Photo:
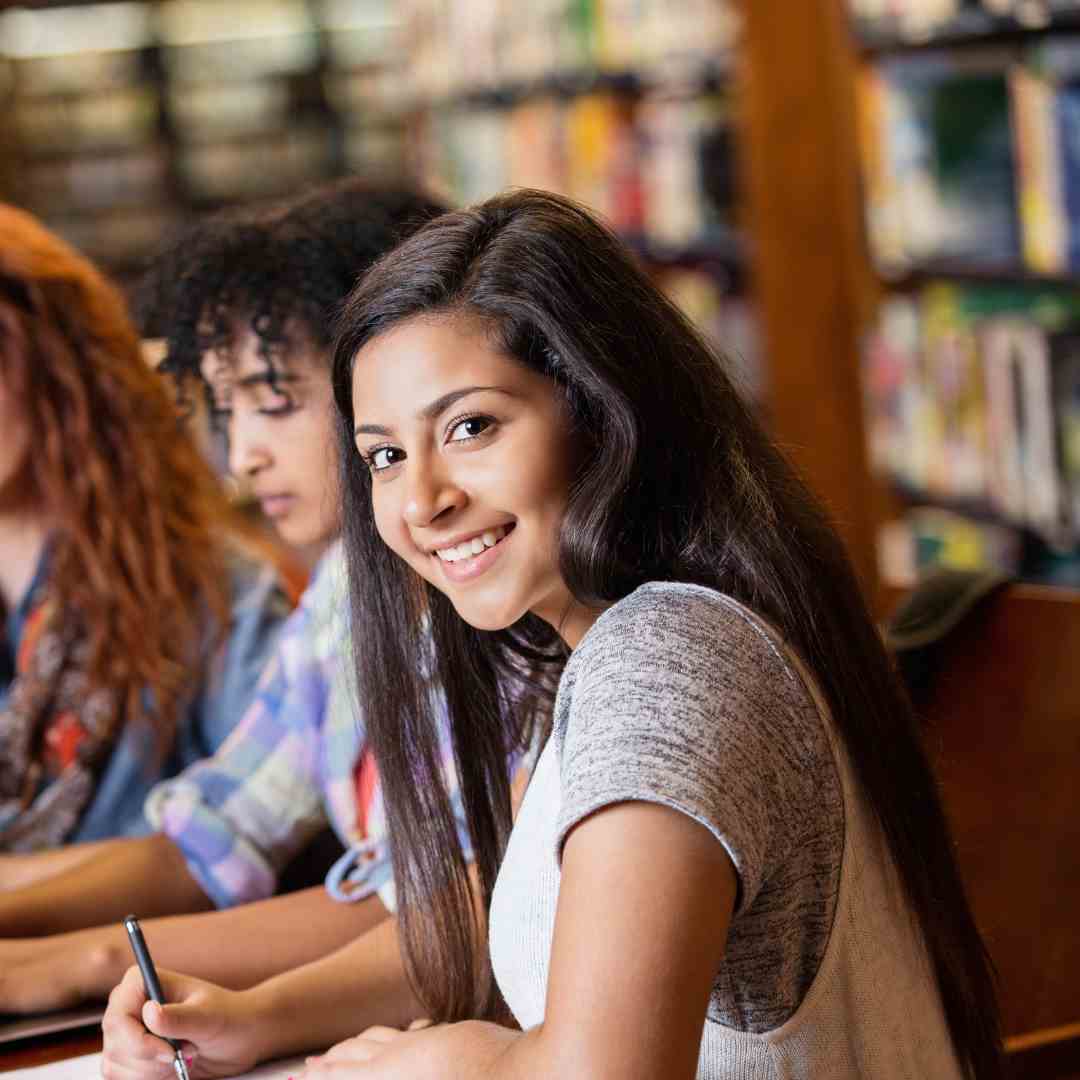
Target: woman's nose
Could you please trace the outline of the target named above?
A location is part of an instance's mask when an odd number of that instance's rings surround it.
[[[421,528],[429,526],[447,514],[461,508],[466,500],[465,492],[454,480],[451,474],[437,465],[424,463],[410,472],[403,515],[408,525]]]

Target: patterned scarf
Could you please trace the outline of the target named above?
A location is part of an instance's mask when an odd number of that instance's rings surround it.
[[[6,702],[0,706],[0,851],[27,852],[59,845],[69,838],[94,794],[97,777],[113,747],[118,730],[118,694],[107,689],[90,692],[85,667],[88,649],[85,633],[52,594],[47,580],[40,580],[31,589],[15,663],[15,673]],[[0,640],[5,634],[0,622]]]

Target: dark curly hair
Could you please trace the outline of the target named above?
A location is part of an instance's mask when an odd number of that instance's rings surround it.
[[[217,213],[188,228],[157,258],[136,289],[134,304],[144,334],[165,338],[166,352],[161,369],[173,376],[182,394],[193,382],[209,394],[200,370],[202,356],[211,348],[226,356],[234,342],[238,318],[258,336],[272,386],[299,333],[306,333],[319,350],[327,354],[338,309],[358,278],[375,260],[445,208],[424,195],[409,188],[373,184],[360,178],[350,178],[308,190],[290,201]]]

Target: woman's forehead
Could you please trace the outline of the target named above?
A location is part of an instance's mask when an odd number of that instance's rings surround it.
[[[296,378],[323,373],[329,378],[328,362],[324,351],[315,344],[312,334],[299,324],[286,326],[272,340],[261,336],[248,324],[241,322],[234,325],[232,335],[212,343],[204,350],[200,360],[200,373],[207,383],[253,381],[264,375],[275,379],[285,376]]]

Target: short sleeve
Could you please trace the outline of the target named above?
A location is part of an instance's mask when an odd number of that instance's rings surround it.
[[[567,666],[569,707],[559,711],[554,736],[559,739],[562,800],[557,836],[559,854],[568,832],[588,815],[614,802],[643,801],[666,805],[706,826],[726,849],[739,875],[738,913],[751,905],[770,873],[797,845],[805,815],[820,815],[814,786],[822,768],[832,767],[823,722],[802,681],[771,636],[746,609],[717,592],[697,586],[660,584],[644,586],[601,617],[586,635]]]

